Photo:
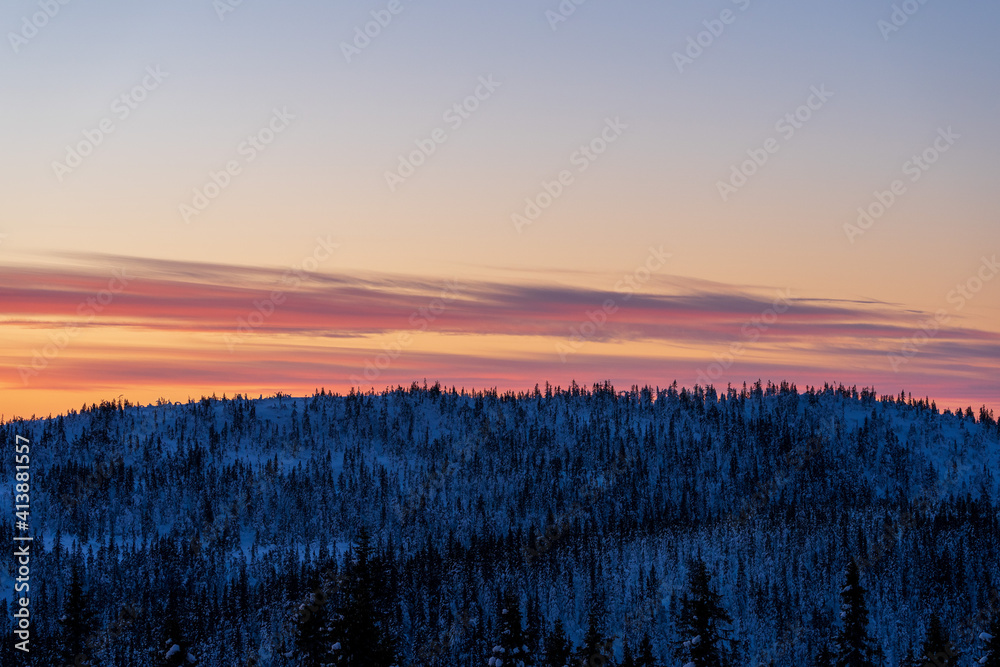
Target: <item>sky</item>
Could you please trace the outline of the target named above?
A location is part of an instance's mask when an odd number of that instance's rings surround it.
[[[997,225],[1000,88],[1000,5],[978,2],[847,0],[837,3],[749,0],[611,2],[607,0],[272,2],[257,0],[102,1],[12,0],[0,8],[0,78],[3,82],[0,249],[0,416],[54,415],[119,395],[140,404],[217,394],[369,390],[426,380],[456,387],[528,390],[536,384],[700,385],[787,380],[802,387],[832,382],[935,399],[940,407],[1000,406],[1000,236]]]

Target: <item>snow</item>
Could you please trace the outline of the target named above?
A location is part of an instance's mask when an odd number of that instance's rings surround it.
[[[330,419],[322,423],[308,412],[314,431],[323,436],[293,453],[266,430],[290,428],[293,408],[301,421],[312,399],[266,399],[256,403],[256,419],[268,428],[240,437],[238,444],[205,456],[213,475],[225,465],[248,465],[259,478],[249,489],[253,497],[240,505],[240,530],[222,556],[222,580],[233,575],[244,557],[251,585],[264,567],[250,564],[250,551],[259,529],[263,542],[257,549],[258,562],[272,565],[289,544],[301,560],[307,549],[315,559],[321,524],[327,531],[327,549],[341,555],[352,546],[352,529],[369,520],[406,555],[452,531],[464,545],[483,523],[498,533],[541,526],[552,500],[543,493],[528,497],[524,515],[508,513],[510,502],[535,475],[567,496],[562,512],[553,512],[556,520],[586,518],[594,506],[602,511],[625,500],[616,496],[617,475],[594,469],[595,458],[566,427],[593,423],[607,428],[610,441],[624,440],[628,457],[641,458],[649,467],[648,493],[659,491],[674,504],[684,496],[712,511],[717,526],[623,540],[615,549],[601,550],[598,576],[614,575],[607,630],[616,633],[641,590],[636,571],[656,565],[659,587],[651,595],[664,636],[669,636],[670,590],[683,587],[683,560],[696,551],[704,551],[726,605],[744,625],[736,627],[757,647],[773,643],[771,619],[756,621],[748,609],[749,592],[736,586],[736,563],[744,564],[749,587],[791,587],[802,594],[802,615],[817,609],[836,625],[835,597],[841,581],[843,550],[831,548],[820,524],[805,532],[788,525],[769,532],[757,527],[770,501],[788,497],[810,509],[801,492],[809,482],[795,471],[779,471],[780,486],[771,486],[774,460],[745,434],[727,450],[707,421],[680,407],[675,399],[657,396],[665,407],[653,416],[632,407],[602,407],[561,398],[512,404],[485,398],[482,416],[491,433],[519,437],[529,424],[555,433],[547,450],[520,439],[514,453],[490,451],[481,440],[462,431],[461,415],[472,410],[476,399],[456,399],[452,413],[427,400],[393,396],[373,399],[363,410],[377,414],[384,401],[390,426],[410,408],[415,423],[412,442],[391,432],[386,441],[371,428],[363,434],[341,431],[344,398],[327,400]],[[860,487],[890,507],[901,492],[913,502],[926,493],[931,504],[967,493],[975,500],[983,491],[1000,497],[1000,447],[995,436],[985,436],[981,426],[953,416],[931,416],[906,407],[821,396],[815,409],[836,415],[843,438],[828,439],[833,468],[849,469]],[[116,515],[115,545],[128,546],[127,531],[139,532],[145,495],[141,474],[185,475],[175,462],[198,440],[205,447],[206,421],[199,416],[197,431],[193,431],[192,404],[126,410],[126,419],[135,419],[139,444],[86,445],[67,451],[39,446],[32,464],[40,471],[53,464],[86,463],[116,454],[138,474],[133,492],[102,499],[101,508]],[[851,437],[874,413],[881,429],[893,432],[910,459],[911,485],[900,488],[891,471],[894,460],[856,461]],[[541,592],[545,619],[562,618],[572,639],[579,643],[583,635],[585,583],[580,583],[580,570],[568,557],[557,561],[574,578],[568,586],[559,581]],[[874,587],[863,572],[862,585],[870,591],[872,626],[904,629],[900,642],[919,646],[918,609],[891,603],[892,580]],[[150,535],[159,536],[190,529],[202,490],[181,482],[154,505]],[[725,470],[731,455],[741,476],[749,465],[759,466],[766,498],[748,503],[752,514],[736,528],[724,521],[733,510]],[[429,470],[447,469],[442,487],[426,494],[426,510],[403,528],[391,509],[384,525],[378,523],[383,500],[371,491],[385,474],[392,504],[405,503],[414,489],[425,488]],[[72,521],[55,510],[55,499],[40,488],[38,512],[45,511],[44,546],[51,549],[58,525],[63,525],[62,544],[68,550],[77,539]],[[323,509],[315,501],[323,489],[296,498],[288,477],[310,478],[329,452],[335,489],[325,496]],[[656,450],[643,451],[640,437],[644,429],[676,425],[678,448],[691,457],[690,470],[682,469],[665,448],[663,433],[655,432]],[[780,398],[746,400],[747,424],[777,414]],[[91,414],[66,417],[66,434],[70,443],[92,424]],[[348,497],[340,481],[358,481],[361,469],[370,483],[357,498]],[[911,540],[912,526],[901,527],[885,558],[891,558]],[[218,429],[232,421],[227,407],[218,401],[210,408]],[[144,460],[145,437],[161,436],[163,451]],[[1,595],[12,600],[12,580],[6,570],[0,573]],[[589,490],[596,500],[574,507],[572,491]],[[264,467],[277,456],[279,467],[276,481],[264,479]],[[480,493],[486,499],[485,518],[477,517],[472,503]],[[96,551],[109,541],[91,537],[80,546]],[[807,399],[801,395],[791,421],[805,414]],[[481,476],[471,473],[473,454],[483,463]],[[550,473],[551,460],[561,458],[561,473]],[[819,498],[822,480],[807,492]],[[465,504],[461,513],[452,511],[456,498]],[[413,526],[419,520],[430,528],[422,533]],[[439,451],[427,454],[435,440],[441,441]],[[0,493],[12,503],[9,484]],[[923,486],[924,473],[938,485]],[[219,527],[226,512],[215,508]],[[531,473],[509,474],[516,466]],[[45,424],[41,420],[27,427],[37,430]],[[830,518],[819,513],[812,520],[822,522]],[[578,456],[582,470],[571,471]],[[347,449],[356,459],[345,464]],[[890,451],[880,435],[878,447]],[[520,456],[538,457],[526,464]]]

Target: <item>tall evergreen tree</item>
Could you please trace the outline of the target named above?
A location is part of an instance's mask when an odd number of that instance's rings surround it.
[[[918,662],[921,667],[951,667],[957,664],[958,657],[956,649],[947,636],[938,616],[934,614],[931,618]]]
[[[656,667],[656,661],[653,655],[652,642],[649,633],[645,632],[642,640],[639,645],[638,654],[636,661],[636,667]]]
[[[332,662],[331,645],[331,631],[328,612],[325,598],[321,595],[311,594],[308,601],[300,605],[296,611],[296,627],[295,640],[298,658],[302,667],[321,667]]]
[[[815,665],[818,667],[831,667],[834,661],[835,656],[831,650],[830,645],[826,642],[824,642],[817,653],[815,660]]]
[[[613,654],[612,647],[613,639],[605,636],[601,620],[603,616],[601,606],[596,595],[593,595],[588,616],[588,628],[582,645],[577,649],[576,660],[583,665],[601,664],[609,667]]]
[[[710,575],[704,561],[699,557],[689,563],[687,588],[681,597],[678,624],[682,639],[681,647],[678,652],[689,659],[689,663],[695,667],[727,667],[734,664],[735,651],[728,639],[724,637],[722,625],[731,623],[731,617],[722,605],[721,596],[711,585]]]
[[[572,643],[567,636],[561,619],[557,619],[551,632],[546,635],[544,648],[543,665],[546,667],[567,667],[570,663],[573,650]]]
[[[85,644],[90,634],[95,628],[92,606],[92,594],[84,589],[77,557],[74,557],[71,564],[70,583],[64,598],[63,610],[59,621],[62,638],[61,654],[63,660],[70,664],[76,664],[78,655],[86,657],[85,652],[86,648]]]
[[[627,639],[623,639],[623,658],[620,667],[636,667],[636,661],[630,644]]]
[[[191,642],[186,637],[181,627],[177,614],[171,612],[166,627],[167,637],[163,644],[161,664],[165,667],[193,667],[198,663],[198,658],[192,650]]]
[[[361,527],[358,536],[358,544],[348,558],[345,592],[339,612],[331,627],[335,664],[353,667],[390,667],[396,663],[398,638],[392,624],[392,615],[387,594],[386,569],[387,564],[383,558],[375,555],[368,531]]]
[[[856,561],[853,558],[847,569],[845,585],[841,590],[841,616],[843,620],[842,626],[836,637],[837,651],[835,663],[836,667],[875,667],[881,657],[881,651],[868,634],[869,615],[865,598],[866,590],[860,585],[860,571]]]
[[[509,588],[503,595],[500,600],[499,620],[498,625],[499,639],[492,649],[493,654],[489,660],[490,667],[499,664],[511,667],[528,667],[533,664],[528,648],[523,626],[519,597]]]

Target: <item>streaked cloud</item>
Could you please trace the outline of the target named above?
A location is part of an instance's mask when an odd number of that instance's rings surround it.
[[[183,388],[347,388],[382,354],[384,367],[366,377],[377,388],[427,377],[449,385],[525,387],[526,382],[610,379],[625,383],[694,384],[698,372],[739,345],[740,352],[713,381],[722,384],[760,378],[814,383],[828,380],[862,384],[883,381],[886,393],[897,393],[900,385],[949,400],[975,396],[996,400],[994,384],[1000,341],[997,333],[955,325],[941,327],[897,374],[886,358],[927,321],[928,313],[874,301],[787,297],[788,309],[771,320],[762,318],[782,290],[686,280],[677,276],[651,281],[638,293],[560,285],[558,273],[546,283],[536,274],[521,284],[381,274],[355,275],[316,272],[290,282],[286,269],[92,255],[47,265],[0,266],[5,344],[1,351],[7,390],[56,391],[170,392]],[[571,339],[592,312],[611,299],[618,308],[563,361],[555,346]],[[128,277],[127,286],[98,312],[81,315],[81,305],[106,288],[115,271]],[[67,329],[74,335],[25,383],[17,372]],[[236,347],[225,343],[262,303],[280,293],[281,297],[257,326],[245,328]]]

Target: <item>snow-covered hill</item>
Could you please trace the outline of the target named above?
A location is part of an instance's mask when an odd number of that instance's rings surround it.
[[[938,614],[950,639],[971,661],[988,618],[1000,613],[997,509],[1000,432],[991,414],[942,414],[926,401],[837,387],[800,391],[786,384],[726,390],[591,387],[542,388],[520,395],[415,386],[368,395],[210,399],[152,407],[107,403],[54,419],[3,424],[5,443],[19,435],[32,440],[31,531],[36,537],[32,608],[38,664],[67,649],[65,612],[74,562],[90,595],[87,655],[105,665],[153,664],[189,654],[205,666],[304,664],[298,608],[334,609],[346,595],[344,559],[364,528],[371,535],[386,612],[398,639],[401,665],[484,665],[494,653],[504,590],[513,591],[523,617],[529,658],[542,665],[543,646],[558,619],[575,645],[581,645],[596,613],[612,661],[649,634],[657,664],[684,664],[679,603],[692,557],[701,557],[733,621],[728,628],[744,664],[807,664],[837,633],[843,573],[852,557],[859,563],[875,637],[892,666],[919,649],[932,615]],[[14,458],[2,462],[8,506],[13,506]],[[3,573],[4,611],[9,614],[13,593],[12,571]],[[8,537],[16,529],[9,512],[2,525]]]

